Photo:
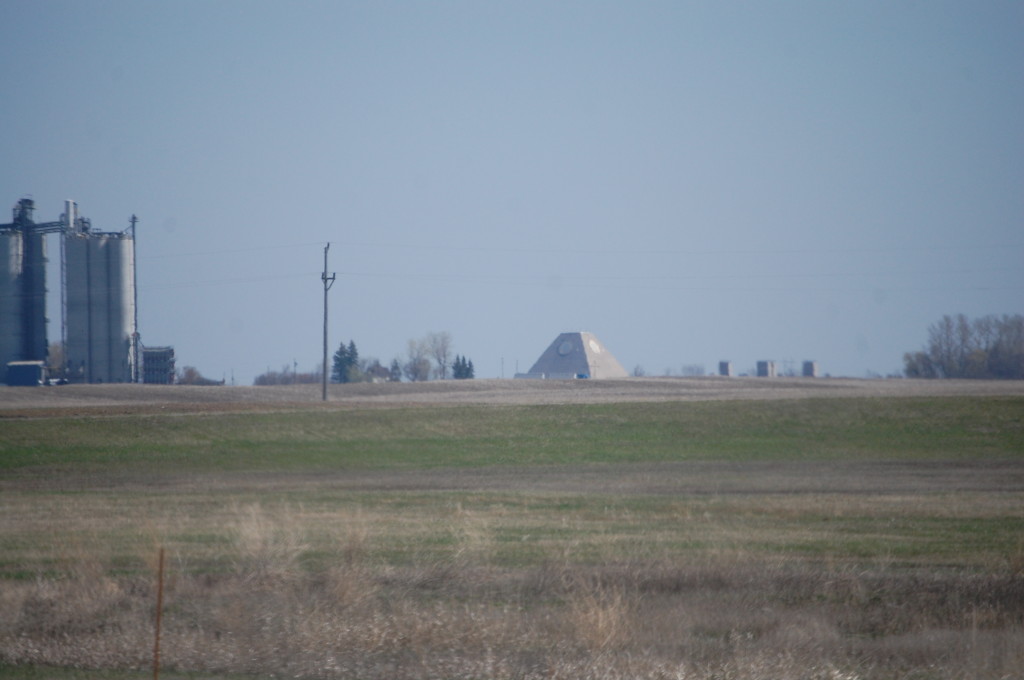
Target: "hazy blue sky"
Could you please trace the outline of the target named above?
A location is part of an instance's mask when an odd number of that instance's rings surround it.
[[[137,213],[140,330],[146,345],[174,344],[180,364],[246,385],[267,368],[313,370],[321,356],[323,245],[331,241],[330,350],[349,340],[385,364],[429,331],[448,331],[482,378],[525,371],[561,331],[592,330],[630,371],[638,364],[654,375],[728,358],[742,372],[761,359],[818,361],[822,373],[856,376],[898,371],[903,353],[923,346],[928,326],[945,314],[1024,314],[1024,2],[341,2],[8,0],[1,4],[0,196],[10,207],[26,195],[36,199],[36,221],[56,220],[70,197],[100,230],[122,230]]]

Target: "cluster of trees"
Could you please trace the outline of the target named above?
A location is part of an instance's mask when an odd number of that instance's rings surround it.
[[[385,367],[375,358],[361,359],[354,341],[350,340],[348,344],[342,343],[333,356],[331,376],[331,381],[338,383],[363,382],[396,382],[401,380],[400,372],[395,369],[394,361],[391,368]]]
[[[403,375],[408,381],[415,382],[433,379],[445,380],[449,378],[449,370],[451,369],[456,379],[473,378],[472,362],[463,357],[455,357],[460,360],[459,364],[458,375],[454,374],[456,367],[452,357],[452,340],[450,334],[446,332],[430,333],[418,340],[410,339],[407,345],[407,359],[401,366]]]
[[[475,370],[472,361],[463,356],[456,355],[455,359],[452,366],[452,377],[457,380],[462,379],[473,379],[475,376]]]
[[[386,367],[377,358],[362,358],[354,341],[342,342],[333,356],[329,376],[331,381],[337,383],[368,382],[400,382],[404,379],[411,382],[439,379],[471,379],[475,377],[473,362],[463,355],[452,356],[452,339],[448,332],[426,334],[423,338],[408,341],[407,354],[404,361],[397,357]],[[254,385],[276,385],[310,383],[319,383],[322,379],[321,366],[313,373],[299,373],[292,367],[286,366],[280,371],[269,371],[256,377]],[[189,375],[193,379],[202,377]]]
[[[971,320],[960,314],[955,316],[947,315],[929,327],[927,346],[918,352],[909,352],[904,355],[904,372],[907,377],[930,378],[1024,379],[1024,315],[987,316]]]
[[[395,357],[387,368],[374,358],[361,359],[354,341],[350,340],[347,345],[343,342],[333,357],[331,380],[338,383],[359,382],[400,382],[403,378],[411,382],[425,381],[433,378],[443,380],[453,377],[457,379],[473,378],[475,374],[472,361],[463,356],[452,357],[452,340],[449,332],[429,333],[421,339],[408,341],[406,358],[404,362]]]
[[[333,359],[331,377],[331,381],[338,383],[359,382],[357,373],[359,369],[358,365],[359,359],[358,351],[354,342],[351,339],[347,347],[343,342],[334,354]]]

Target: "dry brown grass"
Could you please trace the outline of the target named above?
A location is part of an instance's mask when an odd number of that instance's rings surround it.
[[[293,506],[234,501],[213,519],[188,518],[205,528],[219,524],[226,528],[200,560],[172,549],[164,623],[163,662],[171,669],[303,678],[719,678],[723,679],[1012,678],[1024,672],[1024,575],[1015,561],[969,569],[936,565],[910,568],[885,561],[813,560],[750,551],[733,518],[712,529],[716,536],[708,549],[676,552],[664,546],[645,555],[629,553],[612,535],[582,535],[522,567],[500,563],[500,537],[507,521],[500,509],[489,511],[452,506],[412,528],[395,525],[374,509],[330,516]],[[0,589],[0,661],[11,664],[144,669],[150,662],[153,605],[152,540],[174,542],[173,534],[184,529],[179,516],[129,546],[141,567],[119,576],[97,526],[93,539],[70,544],[50,574],[3,583]],[[388,538],[377,534],[390,528],[398,534],[405,554],[387,559]],[[430,545],[448,536],[441,548]]]

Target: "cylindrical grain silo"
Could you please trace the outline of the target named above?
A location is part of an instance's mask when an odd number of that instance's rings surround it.
[[[66,353],[69,380],[85,382],[131,382],[134,375],[134,354],[132,345],[134,334],[134,277],[132,237],[124,233],[72,232],[66,235],[65,247],[66,265],[67,342]]]
[[[22,320],[19,289],[23,252],[23,237],[20,231],[13,229],[1,229],[0,234],[0,381],[4,378],[7,362],[21,360],[21,348],[23,344],[24,330]]]
[[[23,234],[23,267],[20,290],[24,332],[22,347],[23,361],[45,361],[48,355],[47,338],[46,293],[46,242],[44,233],[30,230]]]
[[[21,199],[15,208],[13,223],[0,226],[0,381],[4,378],[6,364],[12,361],[44,361],[47,357],[46,316],[45,238],[42,232],[36,230],[31,218],[35,203],[30,199]]]

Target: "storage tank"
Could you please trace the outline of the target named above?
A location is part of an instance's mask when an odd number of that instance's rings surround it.
[[[47,260],[45,252],[46,241],[43,232],[29,231],[23,234],[23,270],[21,274],[21,291],[20,289],[23,329],[22,360],[31,361],[46,360],[47,356],[46,277],[45,268]]]
[[[23,199],[15,206],[13,223],[0,226],[0,379],[3,379],[7,363],[14,361],[44,361],[47,357],[46,318],[45,239],[44,234],[36,230],[31,218],[35,203],[30,199]]]
[[[135,311],[133,238],[126,233],[81,232],[73,231],[65,235],[67,325],[66,330],[66,357],[69,380],[80,382],[131,382],[136,374],[134,369],[135,353],[133,348]]]
[[[19,282],[22,266],[23,238],[21,232],[11,229],[2,229],[0,233],[0,380],[4,377],[6,366],[9,362],[22,360],[21,351],[24,335],[20,309]]]

